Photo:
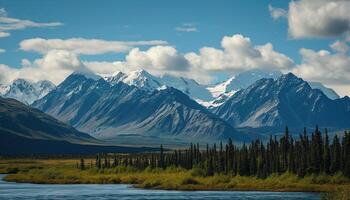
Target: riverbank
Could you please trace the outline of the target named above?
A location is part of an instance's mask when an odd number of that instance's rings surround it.
[[[187,170],[178,168],[156,169],[148,169],[141,171],[128,167],[118,167],[98,170],[92,165],[93,161],[86,159],[86,170],[81,170],[77,168],[78,159],[57,159],[53,160],[47,159],[34,160],[28,159],[8,159],[0,161],[0,173],[10,173],[3,179],[7,181],[31,183],[48,184],[131,184],[139,188],[173,190],[235,190],[248,191],[252,190],[267,191],[285,191],[294,192],[298,191],[305,192],[326,192],[335,191],[341,188],[350,188],[350,180],[339,174],[333,176],[325,175],[312,175],[301,178],[293,174],[272,175],[264,179],[260,179],[253,177],[232,176],[219,174],[212,176],[204,176],[200,169]]]

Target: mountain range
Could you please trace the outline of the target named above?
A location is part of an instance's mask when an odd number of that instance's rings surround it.
[[[105,140],[116,139],[121,136],[132,136],[154,138],[173,138],[191,140],[204,140],[211,141],[232,138],[236,141],[247,141],[262,136],[251,131],[241,131],[247,128],[252,129],[267,128],[271,135],[286,125],[299,128],[308,127],[313,127],[317,124],[324,127],[335,128],[350,128],[350,121],[347,117],[350,111],[349,97],[340,98],[332,89],[326,87],[319,83],[310,83],[303,80],[290,73],[284,75],[280,72],[255,70],[242,73],[235,76],[222,83],[212,86],[202,85],[191,79],[169,76],[154,76],[144,70],[138,70],[127,74],[120,72],[103,78],[87,70],[74,72],[57,86],[47,81],[40,81],[35,83],[21,79],[16,80],[9,86],[1,85],[2,97],[18,99],[27,104],[33,102],[31,106],[75,128],[79,132],[84,132],[96,138]],[[24,124],[24,120],[17,123]],[[40,134],[34,134],[41,138]]]
[[[28,105],[32,104],[34,101],[39,99],[43,97],[48,93],[55,88],[55,86],[52,82],[45,80],[34,82],[28,80],[22,79],[16,79],[9,85],[0,84],[0,96],[7,98],[13,98],[24,103]]]
[[[133,71],[128,74],[121,72],[117,72],[113,75],[105,77],[105,80],[113,85],[119,82],[123,82],[129,85],[132,85],[142,89],[145,89],[150,91],[154,90],[158,90],[165,87],[173,87],[181,91],[199,103],[206,107],[215,107],[220,105],[228,98],[238,91],[247,88],[255,82],[263,78],[271,78],[275,80],[283,75],[281,72],[268,70],[250,70],[231,77],[226,81],[210,86],[198,84],[195,80],[181,77],[176,77],[167,75],[159,77],[152,75],[143,69],[139,70]],[[332,99],[340,98],[332,88],[328,88],[322,84],[317,82],[309,82],[309,85],[314,89],[319,89],[327,96]]]
[[[346,97],[337,99],[329,99],[320,89],[312,89],[310,85],[305,81],[297,77],[291,73],[289,73],[276,79],[261,79],[256,82],[245,89],[240,90],[221,105],[212,109],[212,112],[225,120],[235,127],[279,127],[284,126],[301,127],[313,127],[317,124],[323,127],[341,127],[346,128],[350,127],[350,118],[348,117],[350,113],[350,97]]]
[[[129,85],[119,81],[117,83],[111,84],[103,79],[92,79],[82,74],[72,74],[45,97],[35,102],[32,106],[41,110],[75,127],[81,131],[87,132],[96,137],[106,139],[110,139],[122,134],[138,134],[146,136],[171,137],[213,139],[222,139],[231,137],[240,141],[250,139],[246,135],[238,133],[234,128],[222,119],[218,117],[180,91],[172,87],[168,87],[158,90],[154,90],[140,89],[133,85]]]
[[[258,80],[264,78],[271,78],[276,79],[282,75],[282,73],[278,71],[254,70],[250,70],[231,77],[226,81],[210,86],[200,84],[194,80],[182,77],[177,77],[166,75],[160,77],[152,75],[144,70],[137,70],[129,73],[117,72],[112,75],[104,77],[106,81],[113,85],[119,82],[123,82],[129,85],[132,85],[142,89],[150,91],[157,90],[167,87],[172,87],[181,91],[205,107],[215,107],[220,105],[235,93],[240,90],[246,88]],[[35,82],[23,79],[15,79],[10,85],[0,84],[0,96],[7,98],[13,98],[29,105],[35,101],[43,97],[57,86],[46,80]],[[323,84],[316,82],[308,82],[313,89],[319,89],[327,96],[332,99],[336,99],[339,98],[335,91],[330,88],[325,87]],[[100,78],[98,75],[89,74],[96,79]]]

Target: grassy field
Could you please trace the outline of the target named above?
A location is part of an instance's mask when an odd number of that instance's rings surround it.
[[[175,190],[250,190],[273,191],[298,191],[321,192],[327,192],[346,191],[342,188],[350,188],[350,180],[339,174],[332,176],[323,175],[313,176],[309,176],[302,178],[292,174],[272,175],[265,179],[259,179],[255,177],[248,177],[232,176],[219,174],[209,177],[203,176],[204,172],[199,169],[187,170],[178,168],[156,169],[148,169],[141,171],[128,167],[120,167],[98,170],[94,167],[91,167],[93,160],[84,159],[88,169],[82,170],[77,168],[78,159],[57,159],[53,160],[49,159],[2,159],[0,162],[0,173],[5,173],[10,174],[4,178],[7,181],[37,183],[43,184],[47,183],[56,184],[74,184],[91,183],[105,184],[109,183],[116,184],[121,183],[128,184],[132,184],[136,187],[145,188]]]

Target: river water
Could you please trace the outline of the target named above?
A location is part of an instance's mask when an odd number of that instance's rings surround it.
[[[308,200],[313,200],[320,199],[320,195],[316,193],[290,192],[281,192],[235,191],[175,191],[153,190],[135,189],[131,185],[119,184],[79,184],[75,185],[67,184],[38,184],[18,183],[14,183],[2,181],[2,178],[6,175],[0,175],[0,200],[8,200],[12,199],[27,200],[78,200],[107,200],[111,199],[120,200],[130,200],[153,199],[159,200],[182,199],[206,200],[209,199],[231,200],[242,199],[275,200],[295,200],[299,199]]]

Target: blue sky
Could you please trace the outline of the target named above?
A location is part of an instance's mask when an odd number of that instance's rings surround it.
[[[14,30],[8,31],[11,35],[7,37],[0,38],[0,48],[5,50],[0,56],[0,63],[13,68],[20,68],[22,59],[33,61],[44,56],[38,52],[20,50],[19,45],[21,41],[34,38],[53,39],[66,39],[75,38],[96,39],[116,41],[137,41],[160,40],[165,41],[171,46],[175,47],[180,54],[191,52],[198,53],[199,49],[205,46],[221,49],[220,43],[223,37],[239,34],[250,39],[253,45],[263,45],[271,42],[274,50],[287,56],[298,65],[302,60],[299,52],[301,48],[311,49],[316,52],[322,49],[330,51],[329,45],[336,40],[338,36],[325,38],[311,37],[292,38],[288,32],[288,20],[282,17],[276,20],[271,17],[268,6],[282,8],[288,11],[289,2],[278,0],[264,0],[254,1],[240,0],[234,1],[228,0],[214,1],[196,0],[190,1],[186,0],[174,1],[155,0],[145,1],[138,0],[118,1],[84,1],[80,0],[70,1],[0,0],[0,7],[5,9],[8,17],[42,23],[59,22],[64,25],[51,27],[33,28],[29,27],[22,30]],[[79,55],[80,59],[86,61],[104,61],[111,62],[123,59],[128,52],[110,52],[94,55]],[[222,80],[235,71],[211,71],[210,73],[216,75],[215,81]],[[186,32],[177,30],[189,27],[196,31]],[[140,50],[147,50],[151,46],[140,46]]]
[[[22,58],[31,58],[39,55],[18,51],[18,45],[21,40],[34,37],[51,38],[70,38],[74,37],[91,38],[96,38],[108,40],[151,40],[158,39],[167,41],[181,52],[196,51],[201,47],[206,46],[219,47],[221,38],[226,35],[241,34],[251,38],[255,44],[263,44],[270,42],[275,46],[276,50],[286,54],[296,60],[300,60],[299,48],[304,47],[316,49],[327,48],[329,44],[329,40],[298,40],[288,39],[287,21],[274,21],[270,16],[268,9],[269,4],[279,7],[288,8],[288,2],[279,0],[271,1],[237,1],[226,0],[218,1],[199,0],[193,1],[182,0],[178,1],[153,0],[147,1],[132,0],[120,1],[85,1],[81,0],[71,1],[44,1],[0,0],[0,7],[5,8],[10,16],[21,19],[28,19],[38,22],[45,22],[58,21],[65,24],[60,27],[46,29],[30,28],[24,31],[12,31],[12,37],[1,39],[1,47],[7,50],[7,54],[0,54],[0,58],[5,65],[18,66]],[[199,32],[179,33],[174,29],[184,23],[194,24]],[[116,56],[120,59],[121,55],[100,55],[93,58],[85,57],[85,59],[114,60]]]

